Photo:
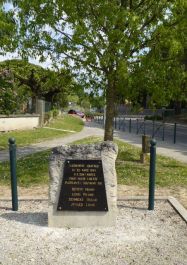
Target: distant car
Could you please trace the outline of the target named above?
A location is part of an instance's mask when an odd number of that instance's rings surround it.
[[[68,114],[73,114],[78,116],[82,118],[86,117],[85,116],[85,114],[83,112],[74,110],[73,111],[72,109],[68,111]]]

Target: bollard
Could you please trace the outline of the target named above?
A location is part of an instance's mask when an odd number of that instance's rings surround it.
[[[155,120],[153,120],[152,131],[152,138],[154,138],[155,134]]]
[[[163,126],[162,137],[162,141],[166,140],[165,139],[165,123],[163,121]]]
[[[148,210],[154,210],[154,203],[155,187],[155,174],[156,158],[156,141],[157,140],[153,139],[149,142],[151,143],[150,150],[150,163],[149,180],[149,201]]]
[[[118,129],[121,130],[121,120],[119,116],[119,120]]]
[[[176,142],[176,135],[177,125],[178,124],[174,123],[174,145]]]
[[[17,189],[17,185],[16,168],[16,148],[15,139],[13,138],[9,138],[9,147],[10,163],[11,179],[11,183],[12,201],[12,209],[13,211],[17,211],[18,209],[18,202]]]
[[[146,120],[144,120],[144,136],[146,133]]]
[[[137,121],[136,128],[137,126],[136,130],[136,134],[138,134],[138,129],[139,131],[138,126],[138,118]]]
[[[131,119],[130,117],[129,124],[129,133],[131,133]]]
[[[147,154],[145,153],[150,153],[150,136],[148,135],[142,135],[142,153]]]
[[[124,117],[123,124],[123,130],[125,131],[126,130],[126,126],[125,121],[126,121]]]

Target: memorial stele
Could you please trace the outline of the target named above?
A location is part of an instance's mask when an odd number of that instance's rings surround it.
[[[79,227],[108,226],[115,225],[117,213],[117,180],[115,166],[115,162],[118,151],[117,145],[111,141],[101,142],[101,143],[81,145],[65,145],[54,148],[50,157],[49,172],[50,177],[49,190],[48,226],[52,227],[70,227],[68,228]]]

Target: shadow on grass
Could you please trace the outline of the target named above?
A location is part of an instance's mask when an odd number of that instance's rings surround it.
[[[40,212],[36,213],[30,212],[24,213],[14,212],[10,212],[12,213],[7,213],[1,214],[1,218],[3,218],[9,221],[14,221],[22,223],[34,225],[39,226],[47,226],[48,222],[48,217],[46,212]]]
[[[134,160],[136,159],[132,160],[126,160],[128,159],[124,160],[118,160],[120,159],[116,160],[116,163],[121,164],[125,163],[124,164],[126,163],[124,162],[131,162],[132,164],[135,163],[140,164],[144,164],[139,160]]]
[[[120,152],[118,156],[118,160],[120,161],[124,161],[137,162],[137,163],[140,162],[140,159],[135,159],[135,155],[130,152],[126,151],[127,152]]]
[[[163,168],[181,168],[181,165],[173,165],[170,164],[166,165],[162,165]]]

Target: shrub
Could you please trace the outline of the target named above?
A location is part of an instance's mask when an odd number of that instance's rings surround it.
[[[163,120],[162,116],[156,115],[152,116],[145,116],[144,119],[147,120]]]
[[[88,111],[86,112],[85,113],[85,117],[88,118],[92,118],[93,120],[94,116],[94,113]]]
[[[58,109],[54,109],[52,110],[53,116],[53,118],[56,118],[59,114],[59,110]]]

